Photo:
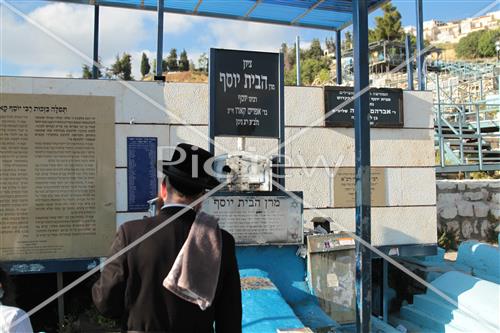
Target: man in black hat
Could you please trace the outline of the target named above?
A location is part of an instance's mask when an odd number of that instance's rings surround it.
[[[219,277],[212,305],[202,312],[199,306],[184,300],[164,288],[163,281],[170,271],[178,254],[187,238],[196,216],[196,208],[191,208],[193,202],[200,198],[207,189],[211,189],[219,184],[217,180],[206,172],[204,166],[209,163],[213,155],[198,147],[185,144],[179,144],[173,154],[172,160],[163,166],[164,178],[161,188],[161,198],[164,204],[157,216],[125,223],[119,229],[111,248],[110,257],[174,215],[185,209],[185,213],[176,218],[158,231],[105,266],[92,290],[93,300],[99,311],[108,316],[122,319],[122,330],[126,332],[214,332],[241,333],[241,320],[242,314],[240,282],[235,253],[235,240],[228,232],[222,230],[222,247]],[[204,279],[203,275],[195,278]]]

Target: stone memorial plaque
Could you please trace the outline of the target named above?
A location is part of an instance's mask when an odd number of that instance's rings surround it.
[[[336,174],[334,175],[333,206],[340,208],[350,208],[355,207],[355,172],[354,168],[339,168]],[[387,201],[385,172],[385,168],[371,168],[371,202],[372,206],[387,206]]]
[[[219,192],[204,201],[203,211],[219,218],[219,225],[234,236],[237,244],[244,245],[273,244],[302,244],[303,231],[302,224],[303,207],[301,202],[281,192],[254,192],[249,194],[232,192]],[[302,198],[302,192],[294,192],[298,197]]]
[[[0,94],[0,260],[20,260],[102,257],[107,253],[116,230],[115,207],[115,131],[114,123],[115,109],[114,97],[19,94]]]

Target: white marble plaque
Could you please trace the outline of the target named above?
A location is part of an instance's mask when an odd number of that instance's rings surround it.
[[[303,230],[302,215],[303,211],[302,202],[295,196],[302,197],[302,194],[295,192],[294,198],[283,193],[279,195],[254,195],[259,192],[255,192],[250,194],[242,194],[234,195],[234,193],[222,194],[218,193],[216,196],[212,196],[205,201],[203,207],[203,211],[219,218],[219,225],[233,235],[237,244],[242,245],[271,244],[298,244],[302,243]]]

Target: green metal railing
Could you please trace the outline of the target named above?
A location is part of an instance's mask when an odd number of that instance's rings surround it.
[[[437,168],[437,172],[460,172],[500,170],[500,151],[499,147],[500,139],[500,121],[499,116],[500,104],[470,103],[435,103],[434,107],[436,115],[435,121],[436,133],[436,148],[439,154],[439,164]]]

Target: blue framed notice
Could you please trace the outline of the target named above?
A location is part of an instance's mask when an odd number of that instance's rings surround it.
[[[149,208],[147,201],[157,196],[158,191],[157,168],[156,170],[157,158],[157,137],[127,137],[127,177],[128,211],[133,212],[146,212]]]

